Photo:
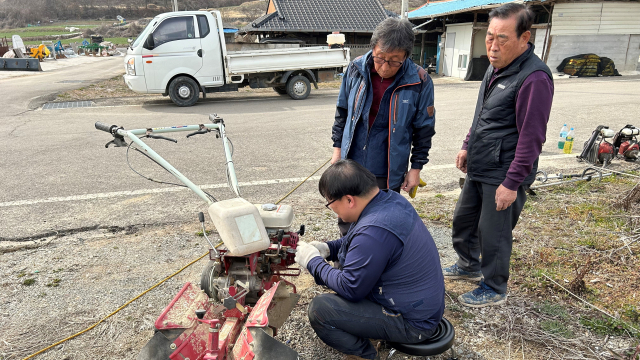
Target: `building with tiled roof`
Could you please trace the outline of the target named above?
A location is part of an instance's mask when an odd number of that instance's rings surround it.
[[[352,58],[359,53],[366,52],[373,31],[378,24],[385,19],[396,14],[385,9],[379,0],[269,0],[265,15],[256,19],[240,30],[241,33],[258,36],[261,41],[298,40],[310,45],[322,45],[326,44],[327,35],[333,32],[339,32],[345,34],[347,43],[352,49]]]

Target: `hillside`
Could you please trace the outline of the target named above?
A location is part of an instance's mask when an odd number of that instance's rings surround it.
[[[116,16],[120,15],[128,19],[136,19],[154,16],[162,12],[171,11],[172,0],[0,0],[0,28],[25,27],[29,24],[48,23],[52,21],[79,20],[115,20]],[[252,1],[240,0],[178,0],[180,10],[194,10],[204,8],[213,8],[221,10],[227,25],[240,27],[265,13],[268,0],[256,0]],[[400,13],[401,0],[380,0],[388,10]],[[424,0],[409,0],[410,9],[423,5]]]

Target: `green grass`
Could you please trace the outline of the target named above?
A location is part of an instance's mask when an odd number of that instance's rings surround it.
[[[54,278],[50,283],[46,284],[47,287],[58,287],[61,281],[62,280],[58,278]]]
[[[31,286],[31,285],[35,284],[36,280],[32,278],[28,279],[26,279],[23,281],[23,285],[27,286]]]
[[[574,333],[570,330],[564,322],[556,320],[545,320],[540,323],[542,330],[550,334],[558,335],[565,338],[569,339],[574,337]]]
[[[540,312],[560,319],[564,320],[569,318],[569,315],[564,307],[560,305],[547,301],[545,301],[536,305],[536,309]]]
[[[118,37],[114,38],[104,38],[104,41],[108,41],[111,42],[116,45],[127,45],[128,43],[128,39],[124,37]],[[61,40],[60,40],[63,45],[67,45],[73,42],[78,42],[79,44],[82,43],[83,39],[63,39]],[[38,45],[42,43],[42,41],[24,41],[25,46],[26,45]],[[55,39],[54,44],[58,41],[56,40]]]
[[[592,331],[597,334],[604,335],[613,335],[620,336],[625,335],[628,333],[636,338],[640,339],[640,333],[636,332],[623,322],[619,320],[606,317],[602,317],[590,318],[583,316],[579,320],[580,324],[588,328]]]

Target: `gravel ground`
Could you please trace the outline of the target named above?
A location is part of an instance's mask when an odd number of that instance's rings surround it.
[[[200,228],[199,223],[186,224],[156,224],[126,229],[104,228],[22,243],[3,242],[0,246],[1,275],[0,288],[0,321],[4,326],[0,338],[0,360],[21,359],[84,329],[111,313],[129,300],[206,252],[206,239],[196,235]],[[153,333],[153,322],[187,280],[198,284],[201,271],[205,264],[204,258],[150,292],[88,332],[39,355],[37,359],[133,359]],[[328,291],[314,284],[312,277],[306,271],[294,281],[302,298],[276,337],[299,352],[302,360],[323,359],[342,359],[344,356],[325,345],[316,337],[307,320],[306,307],[314,295]],[[292,204],[296,212],[296,227],[304,223],[307,227],[306,241],[327,241],[338,237],[335,214],[324,209],[319,199],[297,199]],[[450,230],[446,228],[429,226],[442,255],[442,264],[454,262],[454,254],[450,246]],[[457,349],[463,354],[462,359],[480,359],[484,358],[458,344]],[[397,353],[393,359],[410,359]]]

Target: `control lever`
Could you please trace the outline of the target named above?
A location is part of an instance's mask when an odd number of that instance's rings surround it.
[[[215,252],[215,258],[219,258],[219,253],[216,248],[212,243],[208,237],[206,233],[206,230],[204,222],[205,222],[205,218],[203,212],[199,212],[198,214],[198,218],[202,226],[203,235],[206,239],[210,245],[212,250]]]
[[[221,358],[219,346],[219,334],[221,323],[220,319],[204,319],[207,310],[199,309],[195,311],[197,317],[197,321],[209,325],[209,333],[207,341],[207,346],[204,358],[202,359],[216,359]]]
[[[115,134],[114,137],[114,139],[105,144],[105,148],[107,148],[112,144],[116,146],[114,147],[127,147],[128,145],[127,143],[122,136]]]
[[[146,137],[154,139],[158,139],[170,141],[176,143],[177,143],[177,140],[169,138],[160,135],[156,135],[148,134],[143,137]]]
[[[189,137],[201,134],[205,134],[211,131],[211,130],[207,128],[202,124],[199,125],[200,129],[199,130],[194,132],[187,135],[186,138],[190,138]]]

